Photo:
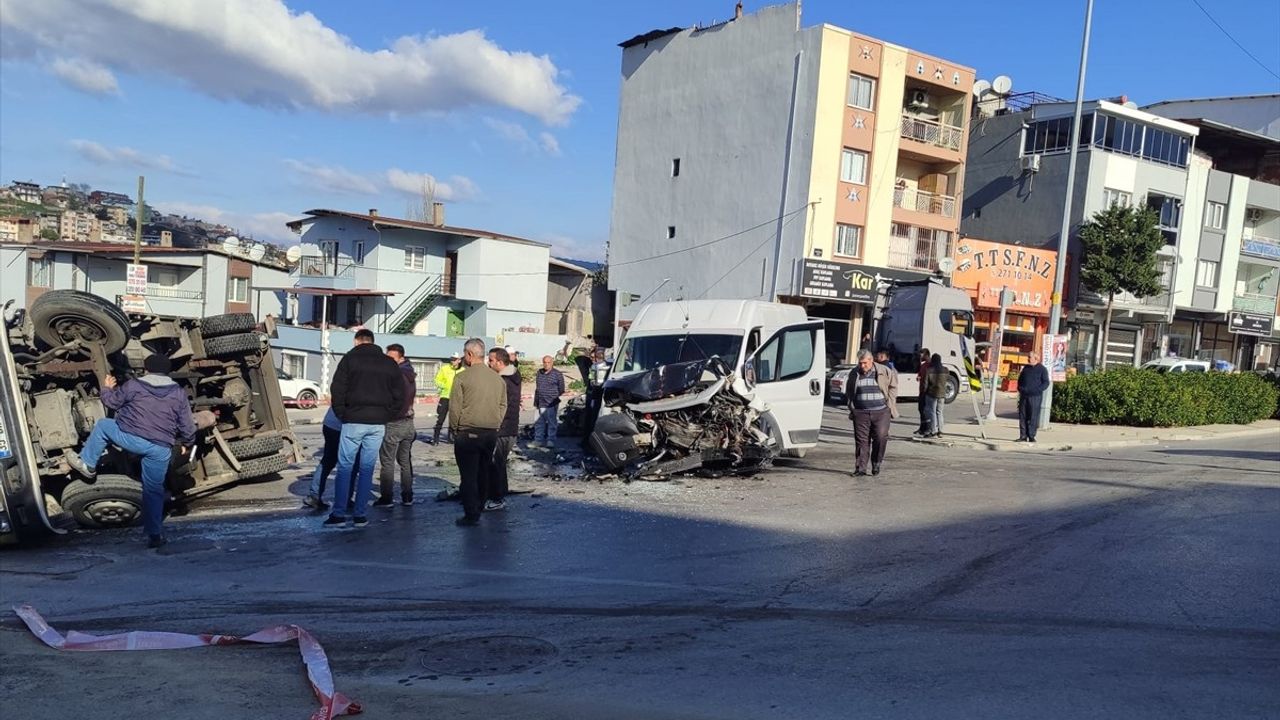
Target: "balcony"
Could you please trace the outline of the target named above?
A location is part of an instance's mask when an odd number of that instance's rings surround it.
[[[1263,294],[1251,293],[1242,293],[1236,295],[1233,301],[1233,310],[1262,315],[1272,316],[1276,314],[1277,306],[1277,297]]]
[[[888,265],[891,267],[929,273],[937,271],[939,259],[951,256],[951,233],[946,231],[922,228],[901,223],[893,223],[890,236]]]
[[[894,195],[894,206],[903,209],[951,218],[955,218],[957,202],[954,196],[921,191],[910,188],[895,188]]]
[[[203,299],[203,292],[196,290],[185,290],[175,286],[162,285],[154,283],[148,283],[147,288],[147,297],[177,300],[185,300],[198,301]]]
[[[922,143],[958,152],[961,147],[964,135],[963,128],[928,119],[907,114],[903,114],[900,126],[901,137]]]
[[[304,256],[299,259],[298,267],[291,272],[291,277],[297,286],[315,288],[341,290],[366,289],[377,287],[377,271],[346,260],[336,260],[330,256]]]

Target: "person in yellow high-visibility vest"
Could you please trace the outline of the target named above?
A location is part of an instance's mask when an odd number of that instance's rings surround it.
[[[460,353],[453,353],[448,364],[443,365],[436,374],[434,380],[439,392],[439,401],[437,407],[437,417],[432,439],[432,444],[438,444],[441,431],[447,420],[452,389],[457,374],[463,371],[462,365],[462,358]]]

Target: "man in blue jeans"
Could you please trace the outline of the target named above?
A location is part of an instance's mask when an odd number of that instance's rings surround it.
[[[195,441],[195,425],[186,391],[168,376],[172,368],[169,359],[161,355],[151,355],[144,360],[145,375],[118,386],[115,378],[109,375],[102,380],[101,397],[104,405],[115,412],[115,417],[98,420],[79,454],[69,451],[64,456],[71,467],[87,478],[94,478],[99,461],[109,443],[142,459],[143,517],[149,549],[164,546],[163,520],[166,491],[165,483],[175,439],[185,448]]]
[[[404,403],[405,387],[400,367],[374,343],[373,332],[362,328],[355,335],[355,346],[343,358],[336,369],[330,389],[332,411],[342,423],[339,440],[333,511],[323,523],[324,527],[344,527],[350,521],[354,527],[368,526],[366,511],[371,495],[374,468],[385,434],[385,427],[401,410]],[[354,474],[356,482],[356,495],[353,509],[349,497]],[[357,452],[360,457],[359,468],[355,467]]]

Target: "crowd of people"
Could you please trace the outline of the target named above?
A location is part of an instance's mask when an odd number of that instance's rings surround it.
[[[367,507],[392,507],[395,503],[397,474],[400,482],[399,499],[402,505],[414,505],[412,446],[418,435],[413,421],[418,379],[400,344],[391,344],[384,351],[375,344],[373,333],[367,329],[356,332],[354,348],[339,361],[330,387],[331,406],[323,422],[324,449],[303,505],[328,514],[323,527],[365,527],[368,523]],[[505,510],[508,490],[508,460],[519,436],[522,381],[514,348],[507,347],[486,348],[484,341],[474,337],[439,370],[434,378],[440,394],[431,442],[436,445],[446,439],[451,445],[461,477],[457,493],[464,512],[456,521],[457,526],[477,526],[484,511]],[[535,442],[554,440],[560,400],[565,390],[565,379],[548,355],[536,375],[534,406],[537,411]],[[335,472],[332,508],[323,500],[326,481]],[[375,463],[381,464],[378,499],[371,499]]]

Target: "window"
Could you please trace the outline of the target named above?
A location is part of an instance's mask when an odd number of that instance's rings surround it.
[[[974,318],[971,312],[959,310],[942,310],[940,314],[940,321],[944,329],[949,332],[970,337],[973,337]]]
[[[426,251],[424,246],[405,246],[405,268],[413,270],[425,270],[426,266]]]
[[[250,282],[249,278],[243,277],[230,277],[228,284],[228,298],[229,302],[240,303],[249,303],[249,288]]]
[[[1093,145],[1117,152],[1138,156],[1151,161],[1186,168],[1190,142],[1188,138],[1160,128],[1145,126],[1135,121],[1103,115],[1098,115],[1094,124]]]
[[[674,239],[676,236],[676,230],[675,226],[668,226],[666,232],[666,237],[669,239]]]
[[[838,224],[836,236],[836,254],[851,257],[860,257],[861,251],[861,245],[862,227],[852,225]]]
[[[320,240],[318,245],[321,255],[324,259],[323,262],[326,269],[324,274],[336,274],[339,254],[338,245],[338,241],[334,240]]]
[[[281,371],[286,374],[289,378],[298,379],[306,379],[307,358],[306,354],[289,351],[282,351],[281,356]]]
[[[801,327],[781,331],[765,344],[755,357],[754,366],[756,383],[778,382],[802,378],[808,374],[813,364],[816,329],[812,327]]]
[[[1165,239],[1166,245],[1176,245],[1181,212],[1182,202],[1180,198],[1152,193],[1147,195],[1147,206],[1158,213],[1158,224]]]
[[[410,363],[416,375],[415,381],[416,385],[415,390],[415,394],[419,396],[424,396],[432,393],[435,389],[434,379],[438,368],[438,362],[422,360],[410,359]]]
[[[148,282],[163,287],[173,288],[178,286],[178,273],[176,269],[152,265],[150,268]]]
[[[1069,151],[1071,146],[1071,133],[1072,117],[1064,117],[1035,122],[1024,130],[1023,150],[1024,154],[1043,154]],[[1080,144],[1087,145],[1092,132],[1093,115],[1084,115],[1081,122]]]
[[[680,174],[680,165],[681,163],[680,158],[675,158],[672,160],[671,173],[672,177],[678,177]]]
[[[363,297],[350,297],[346,299],[347,311],[347,325],[351,327],[362,325],[364,321],[363,308]]]
[[[353,258],[355,264],[363,265],[365,257],[365,241],[358,241],[354,243]]]
[[[1203,260],[1198,261],[1196,280],[1197,286],[1209,288],[1216,288],[1218,279],[1219,263],[1215,261]]]
[[[1206,216],[1206,225],[1215,229],[1223,229],[1225,225],[1225,212],[1226,208],[1225,204],[1209,201]]]
[[[52,275],[52,263],[47,256],[46,257],[34,258],[30,259],[28,265],[28,283],[31,287],[46,288],[51,287]]]
[[[1104,207],[1109,208],[1117,206],[1128,206],[1132,204],[1132,194],[1128,192],[1106,188],[1104,188]]]
[[[852,72],[849,80],[847,104],[851,106],[873,111],[873,102],[875,87],[875,80]]]
[[[842,152],[841,175],[841,181],[858,184],[866,184],[867,153],[846,148]]]
[[[651,370],[662,365],[708,359],[716,355],[733,367],[737,364],[743,339],[740,335],[724,334],[672,334],[670,335],[628,336],[625,340],[616,360],[613,375],[617,376]]]

